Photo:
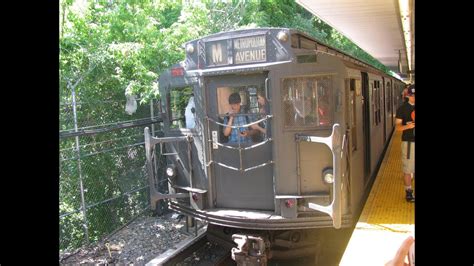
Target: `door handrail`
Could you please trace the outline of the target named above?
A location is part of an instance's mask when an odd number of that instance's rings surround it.
[[[150,192],[150,202],[152,210],[156,210],[158,200],[177,198],[190,198],[189,193],[184,193],[164,194],[159,192],[156,188],[156,180],[154,174],[153,168],[154,166],[153,162],[155,145],[160,143],[160,148],[163,143],[168,143],[182,141],[186,141],[188,144],[188,160],[190,160],[191,148],[191,143],[193,140],[193,136],[190,134],[185,136],[171,137],[155,137],[151,135],[148,127],[145,127],[144,132],[144,139],[146,160],[146,164],[148,175],[148,180]],[[192,176],[193,170],[191,161],[189,161],[189,171],[184,171],[189,179],[190,187],[193,187]],[[183,164],[183,170],[186,170],[184,166]]]
[[[206,119],[218,125],[220,125],[226,127],[235,128],[248,127],[252,125],[257,124],[261,122],[265,121],[273,117],[273,115],[267,115],[262,118],[253,122],[247,124],[236,126],[230,126],[226,124],[222,123],[219,122],[213,119],[208,116],[206,116]],[[240,116],[248,115],[250,114],[237,114],[235,115]]]
[[[212,159],[205,163],[208,167],[213,163],[225,168],[241,172],[245,172],[259,168],[273,163],[272,159],[259,165],[249,167],[247,168],[243,168],[243,164],[242,151],[253,149],[266,144],[274,140],[271,138],[266,138],[265,140],[246,147],[242,147],[240,141],[238,146],[234,146],[226,145],[218,141],[211,139],[208,140],[209,142],[217,145],[218,146],[227,148],[233,150],[237,150],[239,153],[239,160],[240,164],[239,167],[230,166],[214,160]],[[261,119],[244,125],[236,126],[229,126],[220,122],[215,120],[208,116],[205,117],[208,122],[208,129],[211,130],[209,125],[211,122],[221,126],[235,128],[248,127],[255,124],[271,119],[274,115],[267,115]]]

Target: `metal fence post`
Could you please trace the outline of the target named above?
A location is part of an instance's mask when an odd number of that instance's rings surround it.
[[[151,99],[150,104],[150,114],[152,121],[155,118],[154,113],[154,101],[155,100]],[[155,126],[153,122],[151,125],[151,135],[154,136],[155,136],[155,128],[154,128]]]
[[[82,78],[75,82],[68,82],[62,99],[66,101],[65,108],[60,109],[66,113],[60,115],[61,121],[65,123],[60,129],[60,139],[67,142],[61,143],[61,153],[60,160],[66,162],[60,173],[61,180],[60,185],[60,206],[64,206],[60,212],[60,251],[65,251],[91,245],[108,235],[112,234],[127,224],[139,214],[150,206],[147,179],[141,177],[144,173],[143,156],[143,134],[135,134],[136,130],[145,126],[153,128],[152,132],[153,136],[159,136],[161,127],[160,107],[156,99],[142,108],[135,118],[129,121],[113,121],[108,119],[102,123],[96,123],[103,114],[122,112],[121,104],[111,104],[122,101],[123,94],[113,93],[113,99],[105,101],[87,101],[81,95],[87,92],[77,87]],[[153,161],[155,176],[162,171],[162,158],[157,150],[153,156]],[[103,184],[112,186],[113,192],[107,195],[97,194]],[[98,182],[104,172],[113,172],[113,176],[102,179],[105,183]],[[83,113],[88,115],[90,127],[83,123]],[[121,163],[109,162],[109,158],[119,158]],[[76,95],[75,87],[80,89],[80,95]],[[96,163],[100,164],[101,169],[94,168]],[[86,191],[89,195],[85,200]],[[80,192],[80,199],[76,196]],[[89,222],[89,213],[92,219]],[[86,136],[92,136],[91,140]]]
[[[84,233],[85,231],[86,244],[89,244],[88,228],[87,224],[87,220],[86,209],[83,182],[81,164],[80,146],[79,143],[79,136],[75,137],[77,155],[78,157],[78,162],[79,180],[81,196],[81,204],[84,222],[83,221]],[[72,96],[73,111],[74,121],[74,129],[76,133],[78,130],[77,117],[76,108],[75,87],[76,86],[71,86]]]

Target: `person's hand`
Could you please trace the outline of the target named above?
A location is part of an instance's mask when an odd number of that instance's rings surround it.
[[[415,127],[415,123],[413,122],[407,122],[408,129],[411,129]]]
[[[394,258],[386,263],[385,266],[409,266],[409,264],[405,263],[405,259],[409,252],[409,250],[411,246],[414,242],[414,238],[410,235],[408,238],[404,240],[404,241],[398,250]]]
[[[247,137],[249,134],[247,130],[243,131],[240,131],[239,133],[241,137]]]
[[[234,116],[234,112],[232,111],[228,112],[227,111],[228,119],[228,124],[226,124],[231,126],[233,123]]]

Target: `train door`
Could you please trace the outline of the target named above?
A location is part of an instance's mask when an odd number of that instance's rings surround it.
[[[362,108],[363,114],[363,131],[364,139],[363,137],[364,155],[364,184],[368,181],[370,177],[370,168],[371,158],[370,149],[371,151],[370,144],[370,106],[369,87],[369,83],[368,74],[365,72],[361,72],[362,80],[362,88],[363,104]]]
[[[325,144],[312,140],[334,136],[335,141],[341,142],[343,133],[337,130],[346,125],[334,128],[334,112],[338,107],[336,95],[342,95],[343,90],[336,85],[338,81],[334,74],[315,72],[311,67],[294,67],[281,78],[277,96],[272,99],[274,103],[279,102],[281,106],[275,107],[275,124],[282,123],[277,127],[282,129],[275,133],[277,141],[276,145],[278,152],[275,159],[278,161],[277,198],[284,199],[288,197],[304,197],[306,202],[319,205],[329,205],[332,198],[325,196],[330,194],[331,187],[322,178],[325,172],[334,170],[339,171],[337,162],[335,163],[332,150]],[[288,209],[281,200],[282,212]],[[343,101],[341,96],[339,103]],[[309,139],[304,139],[307,135]]]
[[[383,143],[386,143],[387,137],[387,130],[386,123],[387,115],[386,110],[387,112],[386,105],[386,92],[385,79],[386,78],[382,77],[382,107],[383,114],[382,118],[383,128]]]
[[[393,130],[395,125],[394,122],[395,117],[394,115],[395,109],[394,111],[394,106],[393,89],[393,83],[394,82],[390,81],[389,86],[389,103],[391,122],[391,129]]]
[[[392,105],[391,80],[387,80],[386,83],[386,103],[387,115],[386,122],[389,134],[390,133],[391,133],[393,129],[393,116]]]
[[[272,148],[269,136],[270,120],[265,120],[266,115],[270,115],[272,108],[267,100],[264,107],[258,98],[265,95],[266,74],[257,75],[233,75],[205,78],[207,101],[207,111],[209,130],[212,141],[210,150],[213,186],[215,193],[214,206],[218,208],[231,208],[269,210],[274,210],[273,166],[272,161]],[[266,129],[266,134],[253,129],[254,136],[241,138],[238,134],[246,130],[250,133],[250,127],[239,127],[227,137],[223,133],[225,126],[232,108],[228,101],[232,94],[233,99],[240,98],[240,114],[234,115],[234,122],[239,118],[241,123],[257,125],[261,128]]]

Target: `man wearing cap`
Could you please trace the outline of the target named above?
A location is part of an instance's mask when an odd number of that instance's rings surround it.
[[[408,102],[408,98],[407,93],[408,95],[408,90],[411,86],[411,84],[408,84],[404,89],[402,93],[402,98],[404,102]]]
[[[414,165],[415,160],[414,156],[415,148],[415,85],[413,84],[408,87],[407,94],[408,101],[403,104],[397,111],[396,116],[396,131],[402,131],[402,158],[404,181],[406,196],[406,202],[414,202],[415,198],[413,194],[413,190],[411,184],[412,176],[415,172]]]
[[[248,143],[252,142],[251,135],[255,134],[254,126],[246,127],[241,127],[233,128],[229,126],[240,126],[248,124],[250,120],[246,117],[248,116],[240,114],[241,108],[241,99],[239,93],[232,93],[229,97],[229,103],[232,109],[228,112],[228,116],[224,117],[224,122],[227,126],[223,130],[224,136],[229,137],[228,143]]]

